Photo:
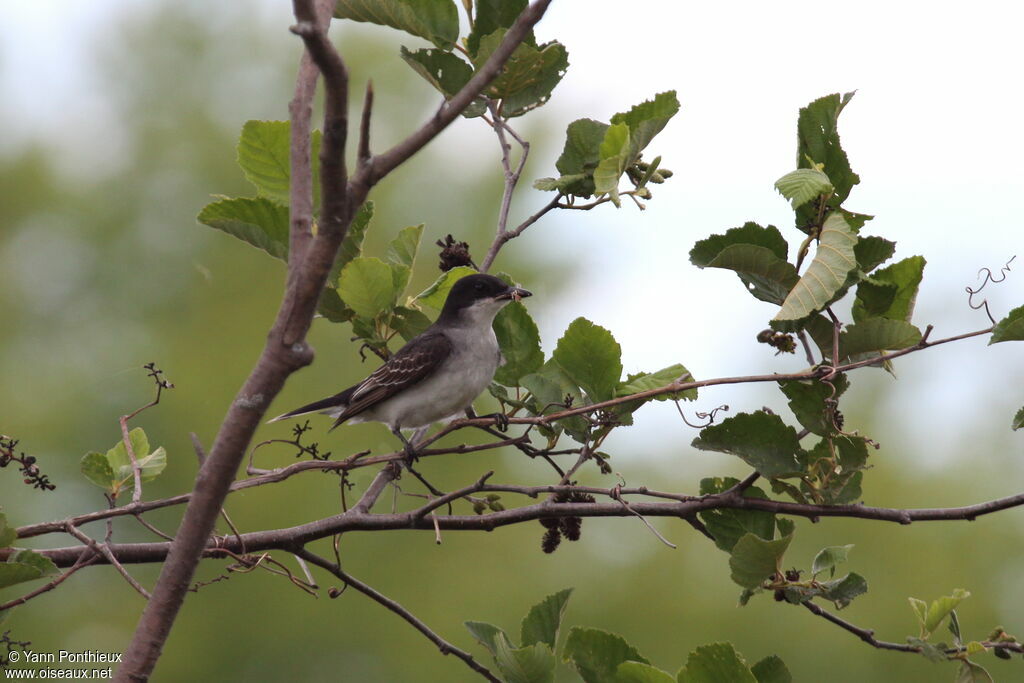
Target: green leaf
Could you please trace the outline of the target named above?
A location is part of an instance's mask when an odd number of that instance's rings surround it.
[[[256,198],[226,198],[206,205],[196,217],[199,222],[229,234],[257,248],[278,259],[287,260],[289,232],[289,212],[287,207],[263,197]]]
[[[566,141],[561,155],[555,165],[562,177],[559,182],[575,177],[582,176],[579,180],[572,182],[565,182],[563,187],[556,188],[566,193],[581,197],[588,197],[594,194],[593,174],[600,161],[600,148],[609,125],[590,119],[579,119],[569,124],[566,131]]]
[[[822,597],[835,603],[838,609],[844,609],[856,597],[867,592],[867,581],[859,575],[853,572],[841,578],[821,583]]]
[[[923,631],[925,622],[927,616],[928,606],[926,602],[916,598],[910,597],[908,600],[917,618]]]
[[[91,482],[99,487],[112,492],[114,481],[114,472],[105,454],[97,452],[89,452],[82,458],[80,466],[82,474]]]
[[[591,401],[597,402],[613,398],[622,373],[621,356],[621,348],[609,331],[581,317],[573,321],[559,340],[552,357],[571,379],[586,392]]]
[[[891,257],[895,250],[896,243],[876,236],[860,236],[854,248],[855,255],[858,266],[863,273],[868,273]]]
[[[507,642],[507,637],[502,629],[486,622],[466,621],[464,624],[474,638],[484,646],[493,656],[497,650],[497,641],[499,637],[504,637]]]
[[[853,186],[859,183],[859,176],[852,171],[847,157],[841,146],[838,131],[838,117],[854,93],[848,93],[841,97],[835,94],[820,98],[800,110],[798,120],[798,139],[797,168],[811,168],[820,163],[823,171],[831,181],[835,191],[827,204],[833,208],[840,206],[847,198]],[[796,209],[796,225],[801,227],[813,224],[817,219],[817,206],[806,204]],[[851,226],[855,232],[857,226]]]
[[[849,326],[840,334],[840,359],[847,359],[861,354],[903,349],[919,343],[922,336],[920,330],[907,322],[882,318],[870,318]]]
[[[649,664],[632,661],[627,661],[620,664],[617,668],[613,679],[614,683],[675,683],[675,679],[668,673]]]
[[[961,662],[955,683],[994,683],[990,674],[980,665],[972,661],[966,659]]]
[[[244,124],[237,148],[238,162],[246,178],[256,187],[258,194],[287,206],[290,200],[289,190],[290,182],[290,123],[286,121],[266,121],[250,120]],[[311,159],[318,159],[322,136],[320,131],[314,131],[311,140]],[[313,163],[313,182],[314,204],[319,204],[319,164]]]
[[[957,605],[964,599],[970,596],[969,592],[963,589],[955,589],[952,595],[948,596],[943,596],[933,601],[930,605],[924,621],[924,630],[926,635],[935,632],[942,622]]]
[[[752,589],[757,588],[780,568],[781,560],[793,537],[789,535],[775,540],[768,541],[748,532],[733,547],[729,561],[732,580],[743,588]]]
[[[527,6],[527,0],[474,0],[474,14],[472,30],[467,38],[466,45],[469,53],[474,55],[478,53],[481,37],[489,35],[499,29],[511,27],[518,16]],[[536,41],[531,30],[523,42],[535,46]]]
[[[692,375],[683,365],[677,363],[652,373],[641,373],[629,376],[626,381],[621,382],[616,392],[617,396],[625,396],[665,387],[681,379],[692,379]],[[682,399],[693,401],[697,399],[697,388],[671,394],[666,394],[653,399],[661,401],[673,398]]]
[[[564,661],[573,663],[577,671],[585,683],[609,683],[615,680],[614,676],[618,668],[623,662],[632,661],[648,664],[648,660],[619,635],[592,628],[573,627],[570,631],[563,650]]]
[[[934,645],[916,637],[907,637],[908,644],[920,649],[920,653],[929,661],[935,663],[947,662],[947,657],[943,649],[945,644]]]
[[[357,315],[371,319],[393,307],[398,294],[395,288],[395,280],[391,266],[374,257],[357,257],[344,266],[339,277],[338,292],[342,299]]]
[[[653,139],[667,124],[670,119],[678,112],[680,107],[675,91],[668,91],[657,94],[653,100],[645,101],[633,107],[627,112],[615,114],[610,121],[612,125],[625,123],[629,128],[631,148],[630,153],[631,157],[630,164],[634,163],[639,154],[646,148]]]
[[[700,268],[710,267],[734,270],[753,296],[761,300],[781,305],[799,279],[797,271],[787,260],[788,245],[777,229],[770,225],[766,228],[748,221],[743,227],[730,229],[723,235],[715,235],[696,243],[690,252],[690,261]]]
[[[596,195],[610,194],[614,204],[619,207],[618,190],[618,183],[628,164],[630,151],[630,133],[629,128],[625,123],[612,125],[608,128],[599,149],[599,163],[593,174]]]
[[[82,463],[83,472],[93,482],[106,488],[115,496],[125,489],[133,486],[134,474],[130,458],[125,447],[124,440],[120,441],[106,453],[105,457],[112,475],[105,485],[98,482],[93,476],[99,477],[104,471],[93,456],[99,454],[87,454]],[[140,470],[140,480],[147,483],[157,477],[166,468],[166,452],[162,446],[151,453],[147,436],[142,428],[135,428],[129,432],[129,439]]]
[[[548,596],[539,603],[533,606],[522,622],[521,633],[521,643],[523,647],[539,643],[546,643],[550,648],[555,649],[560,624],[569,598],[572,592],[571,587]]]
[[[827,403],[829,399],[838,400],[849,386],[849,381],[845,375],[841,374],[834,378],[831,384],[815,380],[792,380],[779,382],[780,388],[789,400],[788,405],[802,426],[817,435],[826,436],[836,433],[835,425],[831,417],[832,414]]]
[[[678,672],[677,679],[679,683],[758,683],[743,659],[730,643],[714,643],[698,647],[689,654],[685,667]]]
[[[538,46],[523,42],[517,47],[498,76],[484,92],[492,98],[501,100],[501,111],[504,117],[509,118],[520,116],[546,103],[568,68],[568,58],[566,48],[556,40]],[[480,69],[503,40],[507,31],[502,27],[480,39],[479,48],[472,60],[476,68]]]
[[[1008,315],[997,323],[993,329],[989,344],[1007,341],[1013,341],[1024,340],[1024,306],[1020,306],[1010,311]]]
[[[912,316],[919,286],[923,276],[923,270],[926,263],[924,257],[916,256],[902,260],[876,272],[869,278],[858,284],[857,294],[852,310],[854,321],[859,322],[870,317],[881,317],[909,322]]]
[[[854,547],[853,544],[839,546],[830,546],[823,549],[815,556],[812,565],[812,575],[816,576],[824,571],[829,570],[831,575],[834,575],[835,567],[839,564],[847,561],[849,551]]]
[[[955,609],[950,612],[949,618],[948,628],[954,639],[954,644],[958,647],[962,647],[962,637],[958,617]]]
[[[476,269],[466,266],[458,266],[445,272],[429,287],[416,297],[416,301],[438,310],[442,309],[452,286],[463,277],[476,273]]]
[[[59,571],[52,561],[35,551],[24,549],[12,554],[6,562],[0,564],[0,589],[20,583],[33,580],[58,573]]]
[[[832,183],[826,174],[817,169],[807,168],[801,168],[787,174],[776,181],[775,187],[792,205],[795,209],[822,195],[831,193],[833,189]]]
[[[731,553],[736,544],[744,535],[751,533],[765,540],[773,539],[776,519],[774,514],[767,511],[720,508],[703,511],[698,513],[708,530],[714,538],[716,546],[726,552]],[[700,481],[700,492],[702,496],[724,492],[739,482],[734,478],[705,478]],[[766,495],[759,487],[751,486],[744,490],[742,495],[746,498],[767,499]]]
[[[495,373],[495,381],[508,386],[518,386],[522,377],[538,371],[544,363],[544,355],[541,350],[539,332],[536,324],[522,303],[514,302],[504,307],[495,318],[493,328],[505,362]]]
[[[742,413],[726,419],[720,424],[704,428],[692,444],[694,448],[731,454],[739,457],[767,478],[798,472],[802,469],[797,456],[802,452],[795,429],[783,423],[779,416],[760,411],[753,413]]]
[[[1011,425],[1012,430],[1016,431],[1023,427],[1024,427],[1024,406],[1015,415]]]
[[[854,250],[857,238],[843,217],[837,213],[831,213],[825,221],[821,231],[818,247],[813,261],[788,295],[774,321],[801,320],[823,309],[844,293],[849,275],[857,269]]]
[[[444,50],[452,50],[459,34],[459,23],[457,10],[453,0],[338,0],[334,13],[335,17],[391,27],[425,39]]]
[[[421,312],[417,310],[401,306],[397,306],[389,323],[390,327],[398,332],[407,342],[424,331],[430,326],[431,322],[429,318]]]
[[[343,267],[361,254],[362,247],[369,224],[374,214],[375,206],[372,201],[366,201],[359,209],[353,219],[345,238],[341,244],[328,278],[328,286],[337,287],[338,277]]]
[[[588,181],[592,184],[592,179],[590,175],[586,174],[571,174],[573,175],[562,176],[558,178],[547,177],[538,179],[533,183],[533,187],[538,190],[545,191],[558,191],[564,194],[572,194],[571,188],[572,188],[582,181]],[[592,194],[592,190],[586,195]]]
[[[0,548],[10,547],[17,538],[17,532],[15,528],[8,526],[6,516],[4,513],[0,513]]]
[[[462,89],[473,75],[473,67],[453,53],[437,49],[423,49],[413,52],[402,46],[401,57],[415,71],[448,99],[452,97]],[[482,98],[476,98],[461,114],[467,118],[477,117],[486,112],[486,101]]]
[[[563,404],[567,395],[571,397],[573,405],[583,405],[585,402],[578,386],[552,358],[538,372],[523,376],[519,383],[532,394],[536,403],[534,414],[549,414],[565,410]],[[583,442],[588,429],[586,420],[579,415],[558,421],[556,426],[563,429],[578,441]]]
[[[421,224],[417,226],[411,226],[403,229],[398,234],[389,244],[385,253],[385,260],[390,263],[412,267],[417,253],[424,226]]]
[[[514,650],[505,635],[501,633],[496,640],[496,648],[495,661],[506,683],[552,683],[554,679],[554,669],[556,661],[553,651],[547,645],[540,643]]]
[[[761,660],[751,667],[751,671],[755,677],[758,683],[792,683],[792,676],[788,669],[781,659],[778,656],[772,655]]]

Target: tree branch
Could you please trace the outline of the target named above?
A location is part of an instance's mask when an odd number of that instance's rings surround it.
[[[303,548],[294,548],[291,552],[295,555],[330,572],[346,584],[352,587],[399,616],[405,620],[435,644],[440,652],[445,655],[452,654],[464,661],[466,665],[492,683],[502,683],[490,671],[475,660],[473,656],[445,640],[400,604],[343,571],[340,566]]]

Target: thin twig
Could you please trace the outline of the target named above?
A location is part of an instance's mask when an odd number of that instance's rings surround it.
[[[488,669],[475,660],[473,656],[445,640],[399,603],[345,572],[340,566],[307,550],[303,546],[292,550],[293,554],[328,571],[339,579],[405,620],[430,640],[443,655],[452,654],[464,661],[466,665],[492,683],[502,683]]]
[[[110,564],[114,566],[128,583],[148,601],[151,597],[150,593],[136,581],[118,560],[113,552],[111,551],[109,543],[99,543],[80,531],[72,525],[68,525],[66,529],[67,533],[73,536],[84,544],[105,557]]]
[[[90,548],[85,548],[73,565],[54,579],[25,595],[5,603],[0,604],[0,613],[17,606],[25,603],[34,598],[55,588],[77,571],[95,562],[99,555],[96,551]]]

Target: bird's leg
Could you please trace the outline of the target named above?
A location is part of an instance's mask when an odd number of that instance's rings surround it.
[[[400,427],[396,425],[391,430],[394,435],[399,438],[403,444],[403,448],[407,465],[410,465],[419,459],[414,445],[408,440],[404,436],[401,431]]]
[[[482,418],[493,418],[496,422],[495,427],[501,432],[506,432],[509,425],[509,418],[505,413],[499,412],[477,416],[471,405],[466,410],[467,417],[471,419],[479,417]]]

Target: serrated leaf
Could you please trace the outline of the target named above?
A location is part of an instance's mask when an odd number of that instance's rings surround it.
[[[600,160],[600,147],[609,125],[590,119],[579,119],[567,125],[565,142],[562,153],[556,163],[556,167],[563,179],[575,176],[583,176],[579,181],[568,182],[562,187],[557,188],[566,193],[581,197],[588,197],[594,194],[593,174]]]
[[[427,305],[437,310],[441,310],[453,285],[463,277],[476,273],[476,269],[466,266],[458,266],[445,272],[430,286],[415,298],[418,303]]]
[[[40,573],[40,576],[49,576],[58,574],[60,571],[53,561],[41,554],[31,549],[22,549],[12,554],[9,559],[9,562],[22,564],[33,567]]]
[[[585,683],[602,683],[613,681],[616,670],[623,662],[632,661],[648,664],[649,661],[619,635],[592,628],[573,627],[570,631],[563,650],[563,661],[572,662]]]
[[[751,667],[751,671],[758,683],[792,683],[792,676],[785,664],[777,655],[771,655],[761,660]]]
[[[926,262],[923,256],[915,256],[903,260],[877,271],[871,277],[859,283],[852,311],[854,321],[859,322],[870,317],[882,317],[909,322],[912,316],[917,295]]]
[[[15,528],[8,526],[6,516],[4,513],[0,513],[0,548],[9,547],[17,538],[17,532]]]
[[[162,447],[151,453],[147,436],[142,428],[134,428],[129,433],[129,438],[140,472],[140,481],[145,482],[150,481],[158,476],[166,466],[166,452]],[[123,490],[133,486],[134,476],[132,464],[122,439],[111,449],[105,455],[113,476],[106,486],[115,497]],[[86,464],[83,459],[83,469]]]
[[[585,402],[579,388],[553,359],[544,364],[539,372],[523,376],[519,383],[530,392],[536,401],[536,411],[549,414],[565,410],[563,404],[567,395],[572,397],[572,405],[583,405]],[[581,442],[585,439],[587,424],[582,416],[573,416],[559,421],[555,426],[566,431],[569,435]]]
[[[370,319],[392,308],[398,294],[395,288],[395,276],[390,265],[374,257],[357,257],[344,266],[338,280],[338,292],[344,302],[359,316]]]
[[[998,322],[993,329],[992,335],[989,342],[989,345],[1000,342],[1024,340],[1024,306],[1020,306],[1010,311],[1008,315]]]
[[[947,658],[943,649],[944,646],[937,646],[915,637],[907,637],[907,643],[920,649],[920,653],[931,662],[936,663],[947,662]]]
[[[553,683],[556,660],[553,651],[545,644],[537,644],[516,649],[512,648],[507,638],[502,633],[496,640],[496,648],[495,661],[506,683]]]
[[[800,277],[793,265],[787,262],[788,245],[775,226],[762,227],[755,223],[749,222],[742,227],[730,229],[723,235],[715,235],[696,243],[689,253],[692,264],[702,268],[707,267],[722,268],[735,271],[753,296],[761,300],[781,305]]]
[[[562,618],[569,598],[573,589],[569,588],[550,595],[532,607],[522,623],[521,630],[521,645],[525,647],[538,643],[544,643],[554,650]]]
[[[966,659],[961,662],[955,683],[994,683],[993,679],[989,673],[980,665],[972,661]]]
[[[587,174],[572,174],[555,178],[548,177],[539,179],[533,182],[533,187],[538,190],[545,191],[558,191],[564,194],[570,194],[572,188],[582,181],[588,181],[592,183],[591,176]]]
[[[471,635],[487,649],[493,656],[496,652],[497,648],[497,638],[504,637],[507,642],[507,637],[502,629],[486,622],[466,621],[464,624]]]
[[[861,354],[903,349],[917,344],[922,338],[920,330],[907,322],[882,318],[870,318],[849,326],[840,333],[840,359],[851,358]]]
[[[861,236],[854,247],[855,257],[861,271],[866,274],[889,259],[894,254],[896,243],[877,236]]]
[[[839,546],[830,546],[822,549],[815,557],[812,563],[812,575],[816,576],[821,573],[827,570],[834,575],[835,567],[839,564],[846,562],[848,557],[849,551],[854,547],[853,544]]]
[[[475,55],[478,51],[481,37],[488,35],[501,28],[509,28],[527,5],[527,0],[475,0],[472,31],[467,38],[466,45],[469,53]],[[523,41],[528,44],[535,45],[536,41],[531,30]]]
[[[385,260],[390,263],[412,267],[417,253],[424,226],[421,224],[417,226],[411,226],[403,229],[398,234],[389,244],[385,253]]]
[[[806,168],[801,168],[786,174],[775,182],[775,188],[788,200],[795,209],[820,196],[832,192],[833,186],[827,175],[818,169]]]
[[[916,598],[910,597],[908,599],[909,603],[917,618],[922,629],[924,628],[925,621],[927,617],[928,606],[926,602]]]
[[[867,581],[859,575],[853,572],[841,578],[821,583],[822,591],[822,597],[835,603],[838,609],[844,609],[856,597],[867,592]]]
[[[518,386],[522,377],[538,371],[544,363],[544,355],[541,349],[539,332],[536,324],[522,303],[514,302],[504,307],[495,318],[493,328],[505,362],[495,373],[495,381],[508,386]]]
[[[812,168],[819,163],[834,187],[834,192],[828,203],[831,208],[839,207],[847,198],[853,186],[859,183],[859,176],[852,171],[847,157],[841,146],[838,131],[838,117],[854,93],[848,93],[843,96],[834,94],[817,99],[800,110],[798,120],[798,135],[797,168]],[[813,224],[817,217],[817,208],[809,203],[796,209],[796,225],[801,227]],[[855,233],[859,226],[851,225]]]
[[[821,230],[818,247],[814,259],[786,298],[774,320],[801,320],[823,310],[845,291],[848,278],[857,268],[854,250],[857,238],[843,217],[837,213],[832,213],[826,219]]]
[[[675,683],[675,679],[668,673],[649,664],[632,661],[626,661],[619,665],[612,680],[616,683]]]
[[[753,413],[742,413],[726,419],[722,423],[704,428],[692,444],[694,448],[731,454],[739,457],[767,478],[790,474],[801,470],[798,454],[802,452],[795,429],[783,423],[779,416],[760,411]]]
[[[338,0],[334,13],[335,17],[391,27],[425,39],[444,50],[451,50],[459,36],[459,25],[457,9],[452,0]]]
[[[595,194],[600,195],[609,194],[616,207],[620,205],[618,195],[618,183],[628,164],[630,149],[630,129],[625,123],[609,126],[599,149],[599,162],[593,176]]]
[[[390,327],[398,332],[407,342],[424,331],[430,326],[431,322],[421,311],[401,306],[397,306],[389,323]]]
[[[105,454],[97,452],[89,452],[82,458],[80,466],[81,472],[89,481],[103,489],[112,492],[114,481],[114,472]]]
[[[834,421],[830,417],[831,413],[827,401],[839,399],[850,385],[845,375],[839,374],[830,384],[816,380],[792,380],[779,382],[780,389],[789,400],[788,404],[794,415],[803,427],[820,436],[826,436],[836,433]]]
[[[952,595],[948,596],[943,596],[933,601],[929,606],[927,614],[925,618],[923,627],[926,635],[933,633],[940,626],[942,622],[957,605],[964,599],[970,596],[970,592],[963,589],[955,589]]]
[[[739,539],[749,532],[765,540],[771,540],[774,535],[776,517],[769,511],[720,508],[703,511],[698,514],[712,536],[717,547],[728,553],[732,551]],[[700,495],[720,493],[737,484],[738,480],[734,478],[707,478],[700,481]],[[759,487],[751,486],[744,490],[742,495],[746,498],[767,499],[765,494]]]
[[[583,389],[593,403],[613,398],[622,373],[621,348],[609,331],[581,317],[573,321],[559,340],[553,354],[554,359],[571,380]]]
[[[655,96],[653,100],[646,101],[634,106],[628,111],[614,115],[611,119],[611,125],[623,123],[629,127],[631,144],[630,153],[632,163],[660,131],[664,129],[670,119],[678,112],[680,107],[675,91],[666,91]]]
[[[289,192],[290,180],[290,123],[286,121],[266,121],[250,120],[245,123],[237,146],[238,162],[246,178],[256,187],[258,194],[287,206],[290,200]],[[313,131],[311,141],[311,160],[319,159],[319,150],[322,138],[320,131]],[[319,204],[319,164],[313,162],[313,184],[314,204]]]
[[[1022,407],[1015,415],[1011,424],[1012,430],[1016,431],[1023,427],[1024,427],[1024,407]]]
[[[501,100],[501,112],[507,118],[517,117],[544,104],[562,78],[568,66],[568,58],[566,48],[556,40],[539,46],[523,42],[519,45],[508,60],[497,78],[484,91],[491,99]],[[479,47],[472,60],[477,69],[481,68],[502,42],[507,32],[506,28],[499,28],[490,34],[482,37],[479,42]]]
[[[617,396],[625,396],[665,387],[681,379],[693,379],[688,370],[681,364],[677,363],[652,373],[641,373],[629,376],[625,382],[621,382],[616,392]],[[673,398],[693,401],[697,399],[697,389],[694,388],[673,394],[667,394],[653,399],[661,401]]]
[[[289,212],[287,207],[263,197],[255,198],[227,198],[206,205],[196,217],[199,222],[229,234],[257,248],[278,259],[287,260],[289,232]]]
[[[757,679],[747,666],[744,660],[730,643],[715,643],[698,647],[689,654],[685,667],[678,672],[677,679],[679,683],[757,683]]]
[[[780,568],[781,560],[793,538],[791,534],[775,540],[767,541],[749,532],[739,539],[732,550],[729,562],[732,580],[743,588],[752,589],[757,588]]]

